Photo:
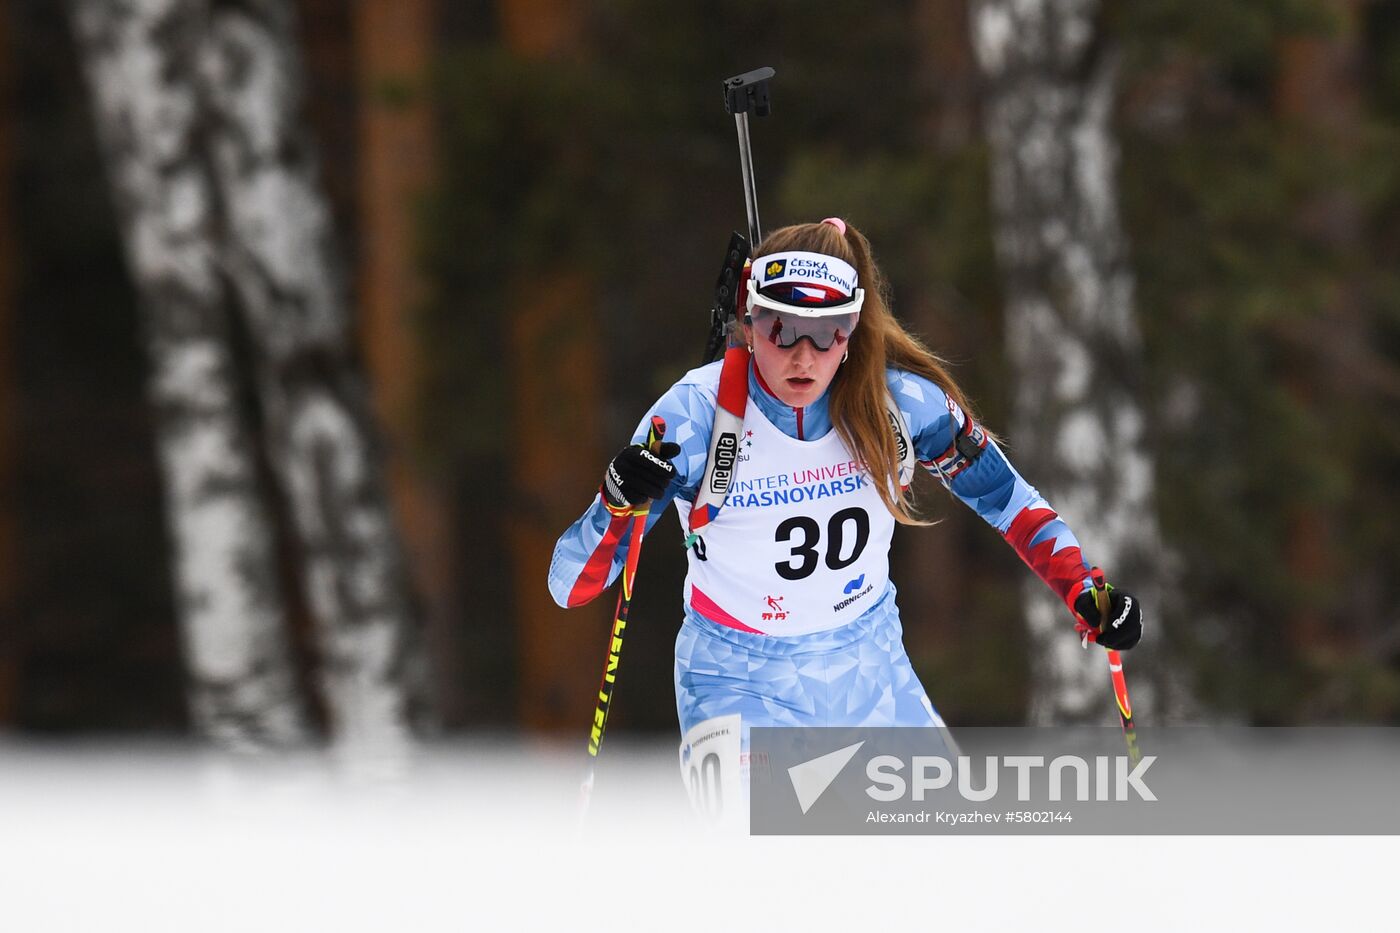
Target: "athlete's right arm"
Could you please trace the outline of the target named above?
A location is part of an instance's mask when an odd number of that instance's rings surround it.
[[[632,522],[629,510],[611,508],[600,491],[585,512],[557,541],[549,573],[549,587],[556,602],[563,608],[586,604],[606,590],[621,570],[630,544]],[[643,444],[653,415],[660,415],[667,424],[666,440],[680,444],[681,452],[671,461],[676,469],[675,478],[662,496],[651,501],[646,526],[649,532],[676,495],[693,502],[703,472],[714,418],[714,390],[685,378],[670,389],[640,421],[632,440]]]

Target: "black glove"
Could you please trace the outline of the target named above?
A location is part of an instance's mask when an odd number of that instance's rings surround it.
[[[1080,620],[1076,625],[1076,631],[1082,634],[1087,632],[1089,640],[1109,649],[1128,650],[1137,644],[1142,634],[1142,621],[1140,601],[1134,596],[1110,585],[1108,589],[1109,607],[1108,619],[1102,631],[1098,631],[1101,617],[1095,601],[1095,590],[1087,587],[1076,600],[1074,608]]]
[[[602,490],[606,503],[614,510],[629,509],[647,500],[660,497],[676,474],[675,467],[669,461],[680,453],[680,445],[664,441],[660,446],[658,454],[653,454],[639,443],[626,447],[613,458],[605,474]]]

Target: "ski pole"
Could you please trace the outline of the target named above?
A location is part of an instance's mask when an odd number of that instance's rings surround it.
[[[1141,759],[1142,755],[1137,743],[1132,709],[1127,690],[1121,653],[1114,649],[1106,649],[1112,687],[1131,764],[1135,766]],[[1101,568],[1093,567],[1090,572],[1095,594],[1095,602],[1100,614],[1099,633],[1108,625],[1110,610],[1109,591]],[[1087,648],[1087,632],[1085,643]]]
[[[594,778],[594,766],[601,746],[612,701],[623,641],[650,503],[645,501],[634,506],[631,512],[631,538],[623,568],[621,585],[588,744],[589,766],[582,788],[582,808],[586,810]],[[653,415],[647,438],[646,447],[654,454],[659,454],[666,427],[664,419]]]
[[[758,118],[771,114],[770,80],[776,75],[774,69],[767,66],[726,79],[724,83],[726,112],[734,116],[738,138],[750,246],[756,246],[762,238],[753,166],[748,117],[751,110]]]

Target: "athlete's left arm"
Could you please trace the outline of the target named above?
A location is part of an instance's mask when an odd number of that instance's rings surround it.
[[[1001,533],[1026,564],[1063,600],[1075,619],[1074,603],[1086,586],[1090,586],[1089,568],[1074,533],[1040,493],[1015,470],[995,441],[937,386],[920,375],[891,372],[890,387],[894,398],[908,421],[919,461],[957,497]]]

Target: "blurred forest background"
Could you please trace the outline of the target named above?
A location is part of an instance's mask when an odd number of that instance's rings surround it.
[[[252,698],[202,668],[188,583],[202,566],[179,558],[203,533],[172,516],[175,416],[154,372],[186,318],[151,313],[171,292],[127,261],[143,213],[133,186],[113,195],[116,159],[139,165],[154,135],[100,133],[102,115],[141,105],[141,69],[91,70],[96,58],[125,48],[97,27],[128,3],[0,0],[0,731],[40,735],[196,731],[230,742],[289,742],[349,728],[369,706],[423,730],[530,730],[585,735],[614,597],[566,613],[553,605],[544,582],[553,542],[595,494],[603,467],[650,403],[700,357],[723,244],[745,224],[733,124],[721,107],[720,80],[763,64],[777,68],[773,115],[752,128],[764,228],[840,214],[866,231],[893,286],[896,313],[945,357],[1031,482],[1042,474],[1013,429],[1017,375],[1007,356],[1005,269],[998,262],[987,103],[995,89],[972,46],[976,2],[642,4],[633,0],[164,0],[134,7],[187,9],[159,78],[178,86],[184,37],[225,16],[224,71],[195,55],[196,100],[189,170],[218,193],[216,255],[236,257],[239,237],[264,235],[270,268],[283,250],[305,272],[297,239],[276,233],[279,204],[297,225],[319,215],[299,202],[240,193],[223,138],[238,134],[242,92],[276,94],[290,119],[266,149],[323,198],[330,231],[300,233],[343,292],[346,330],[288,337],[277,327],[304,304],[244,278],[235,259],[213,260],[228,284],[210,322],[225,338],[246,505],[268,517],[268,563],[248,604],[272,620],[258,637],[273,693]],[[1112,61],[1112,174],[1141,349],[1119,367],[1143,415],[1167,584],[1138,670],[1168,666],[1191,699],[1181,715],[1257,723],[1400,722],[1400,19],[1400,3],[1369,0],[1046,2],[1091,23],[1094,61]],[[1035,662],[1022,608],[1024,568],[1000,537],[930,483],[923,500],[937,527],[899,530],[893,558],[909,652],[940,712],[952,724],[1023,723],[1033,702]],[[642,559],[613,729],[671,733],[675,727],[671,661],[685,564],[677,527],[663,524]],[[325,617],[328,605],[351,605],[367,543],[332,541],[335,520],[304,511],[297,405],[304,398],[342,398],[369,476],[339,505],[389,543],[372,564],[387,583],[360,623]],[[405,557],[369,500],[387,491]],[[1055,501],[1083,538],[1096,521]],[[364,685],[375,678],[402,681],[387,701]],[[272,694],[295,713],[262,720]],[[373,406],[355,407],[363,373]],[[256,50],[280,48],[264,73]],[[1112,710],[1103,676],[1101,720]]]

